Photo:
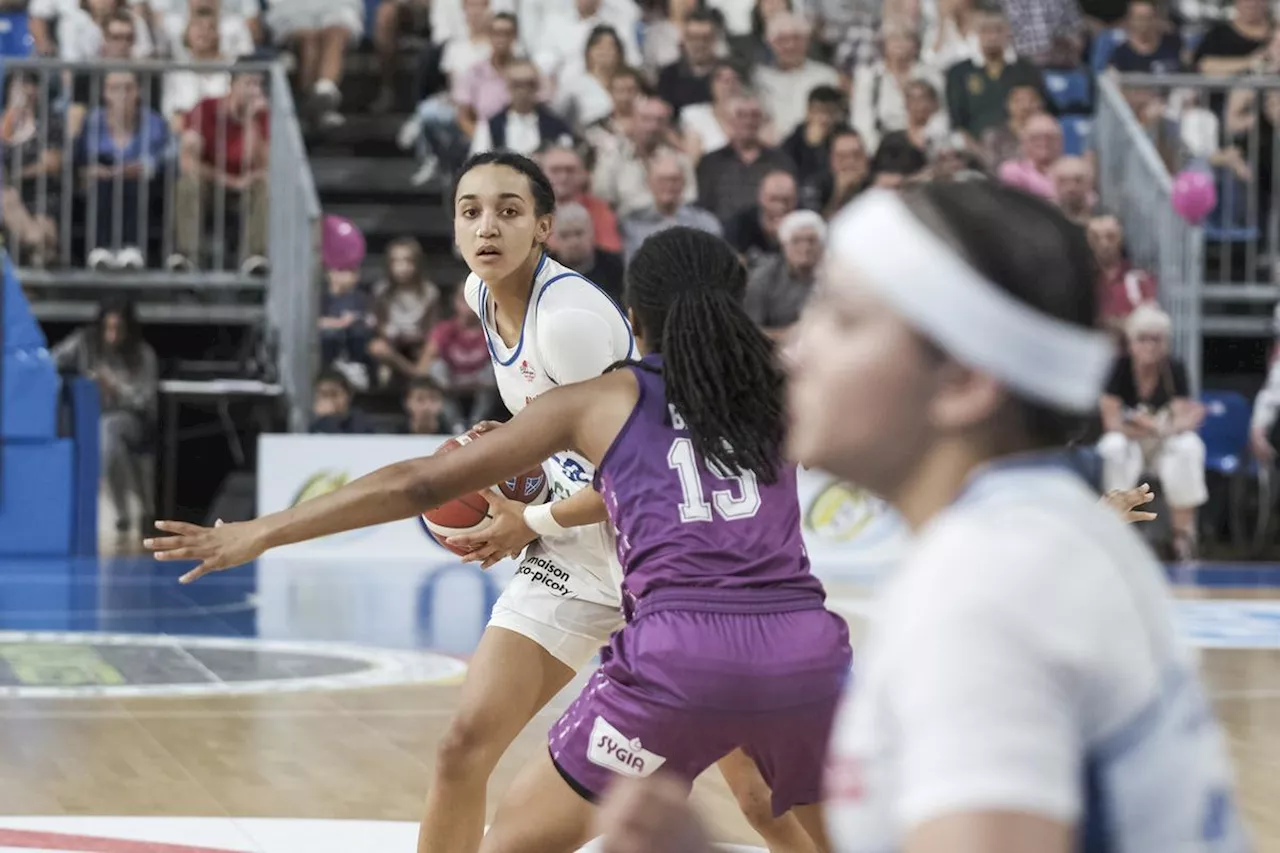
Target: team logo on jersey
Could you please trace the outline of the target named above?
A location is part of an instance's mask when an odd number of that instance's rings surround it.
[[[528,382],[533,382],[537,375],[534,369],[527,360],[522,360],[519,366],[519,369],[521,373]]]
[[[638,738],[628,739],[618,729],[598,715],[594,723],[587,757],[591,762],[625,776],[645,777],[653,773],[665,763],[666,758],[644,749]]]
[[[518,490],[522,492],[523,498],[529,498],[537,494],[543,487],[545,479],[545,475],[539,475],[525,478],[523,489],[519,489],[519,478],[508,479],[504,483],[506,493],[510,495],[516,494]]]

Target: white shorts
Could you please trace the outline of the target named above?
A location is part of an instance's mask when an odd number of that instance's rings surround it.
[[[624,623],[618,586],[602,584],[595,575],[554,556],[555,549],[536,541],[529,546],[518,570],[495,605],[488,624],[515,632],[532,640],[576,672],[586,666],[595,654]]]
[[[270,0],[265,17],[266,23],[278,41],[286,41],[301,32],[321,30],[330,27],[341,27],[349,32],[351,41],[360,41],[364,32],[364,4],[359,0]]]

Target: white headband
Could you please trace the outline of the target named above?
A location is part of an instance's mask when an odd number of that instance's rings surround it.
[[[1114,346],[1104,333],[1070,324],[1039,312],[1017,300],[984,278],[912,214],[895,193],[885,191],[869,191],[843,211],[832,225],[831,253],[855,269],[860,279],[901,316],[962,363],[993,376],[1017,392],[1058,409],[1084,413],[1095,409],[1114,360]]]

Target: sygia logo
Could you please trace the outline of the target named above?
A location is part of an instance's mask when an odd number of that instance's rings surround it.
[[[639,739],[629,739],[615,727],[598,715],[594,722],[587,758],[591,762],[625,776],[644,777],[653,773],[665,763],[666,758],[643,748]]]

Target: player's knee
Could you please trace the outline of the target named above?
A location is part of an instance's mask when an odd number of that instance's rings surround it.
[[[436,752],[437,773],[442,776],[456,778],[469,778],[480,772],[487,776],[506,745],[497,743],[494,734],[497,727],[486,723],[483,714],[463,711],[456,715],[439,741]]]
[[[767,838],[777,821],[773,813],[771,790],[759,779],[759,783],[735,787],[733,791],[741,811],[751,827],[758,833]]]

